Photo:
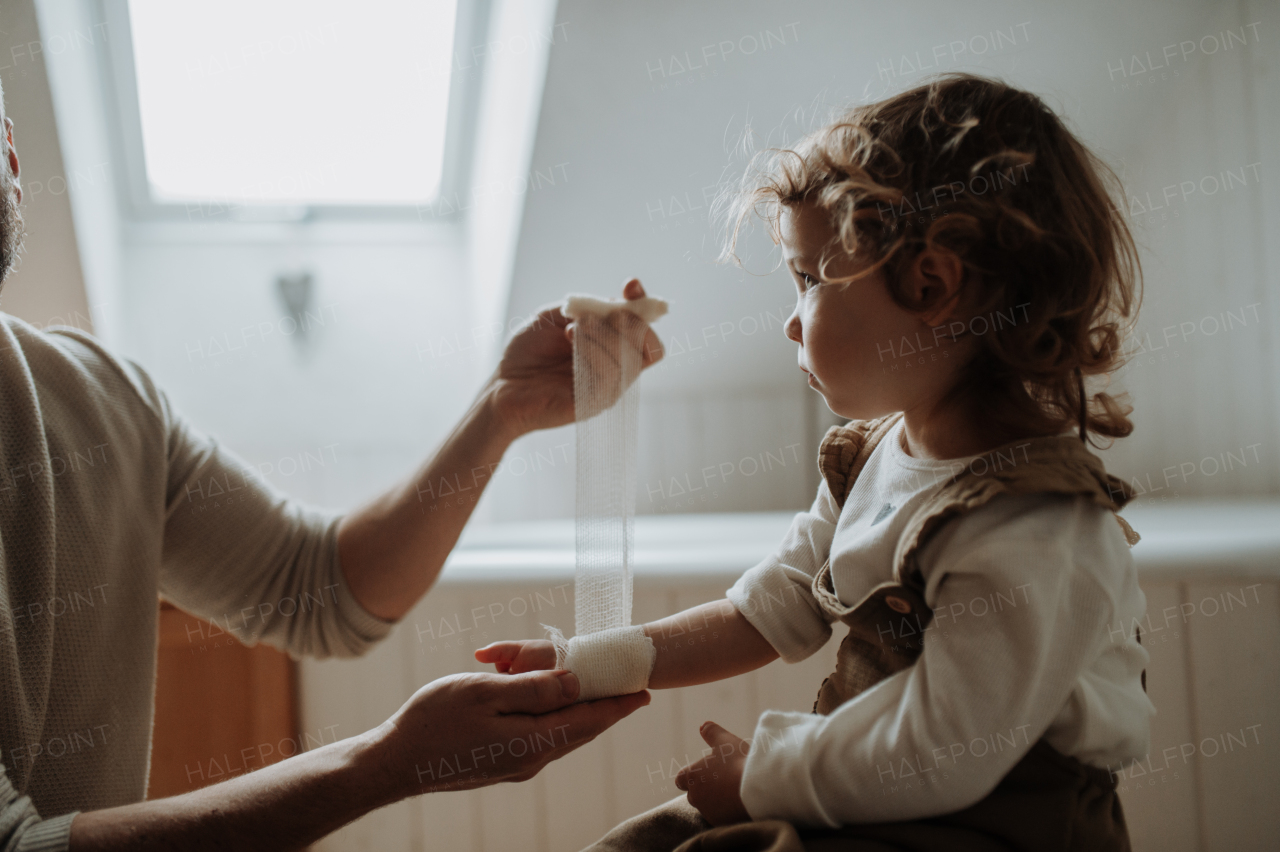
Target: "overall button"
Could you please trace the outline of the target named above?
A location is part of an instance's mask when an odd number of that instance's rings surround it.
[[[884,601],[890,608],[899,613],[904,614],[911,612],[911,604],[900,597],[890,595],[885,597]]]

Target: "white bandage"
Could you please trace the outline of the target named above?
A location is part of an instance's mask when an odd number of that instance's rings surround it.
[[[633,526],[637,481],[638,379],[643,367],[644,346],[650,323],[666,313],[668,303],[652,296],[633,300],[606,300],[579,294],[569,294],[561,307],[563,315],[575,322],[573,350],[576,462],[575,584],[576,637],[568,641],[557,629],[547,628],[557,650],[557,665],[578,675],[581,701],[641,691],[646,687],[658,652],[641,627],[631,626]]]
[[[667,313],[669,305],[665,300],[654,297],[645,297],[633,300],[608,300],[584,294],[567,294],[560,312],[567,318],[573,320],[589,314],[603,316],[620,309],[628,310],[650,324]]]
[[[580,685],[579,702],[637,692],[646,688],[656,659],[656,648],[641,626],[609,629],[565,639],[562,633],[554,628],[547,627],[557,651],[557,668],[570,670],[578,677]]]

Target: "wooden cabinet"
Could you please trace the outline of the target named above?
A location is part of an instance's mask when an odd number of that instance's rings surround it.
[[[261,768],[305,749],[299,738],[296,720],[295,667],[287,655],[266,646],[247,648],[231,635],[164,602],[160,609],[155,716],[148,795],[152,799],[183,793]]]

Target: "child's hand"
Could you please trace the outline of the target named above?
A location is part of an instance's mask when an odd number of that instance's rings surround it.
[[[494,664],[497,672],[515,674],[540,670],[550,670],[556,668],[556,652],[552,642],[545,640],[523,640],[515,641],[497,642],[475,651],[475,658],[480,662]]]
[[[699,729],[704,741],[714,750],[711,754],[681,770],[675,780],[677,788],[688,793],[688,800],[712,825],[719,826],[751,820],[742,802],[740,794],[741,779],[750,742],[740,738],[713,722],[707,722]]]

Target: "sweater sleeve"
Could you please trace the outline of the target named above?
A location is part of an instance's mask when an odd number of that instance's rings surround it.
[[[143,462],[163,467],[163,494],[156,495],[157,511],[163,511],[164,529],[160,547],[159,592],[164,598],[249,645],[261,641],[297,656],[357,656],[387,635],[394,624],[369,614],[348,590],[336,546],[339,513],[320,510],[288,498],[264,480],[254,468],[187,422],[139,364],[112,355],[90,336],[71,329],[60,329],[50,338],[59,341],[76,360],[91,366],[103,393],[115,400],[127,399]]]
[[[930,554],[926,570],[926,597],[936,616],[925,633],[922,655],[914,666],[887,678],[826,716],[770,711],[761,716],[747,760],[741,790],[746,809],[755,819],[784,819],[804,825],[825,826],[926,818],[963,809],[985,797],[1052,724],[1084,671],[1106,649],[1115,602],[1089,568],[1093,561],[1130,559],[1104,510],[1067,500],[1060,511],[1031,511],[1004,521],[996,535],[957,535]]]
[[[164,597],[188,612],[204,618],[248,644],[262,641],[296,655],[355,657],[388,634],[394,623],[370,615],[349,591],[340,562],[337,544],[338,513],[323,511],[284,497],[249,465],[178,416],[162,392],[158,394],[165,428],[168,484],[160,589]]]
[[[786,662],[798,662],[812,655],[826,643],[832,632],[829,621],[812,594],[812,581],[828,558],[840,511],[824,480],[810,511],[798,513],[779,548],[761,563],[744,574],[727,592],[727,597],[752,625],[763,635]]]
[[[28,796],[20,795],[10,782],[2,764],[0,764],[0,852],[63,852],[69,848],[71,823],[77,812],[46,819],[41,818]]]

